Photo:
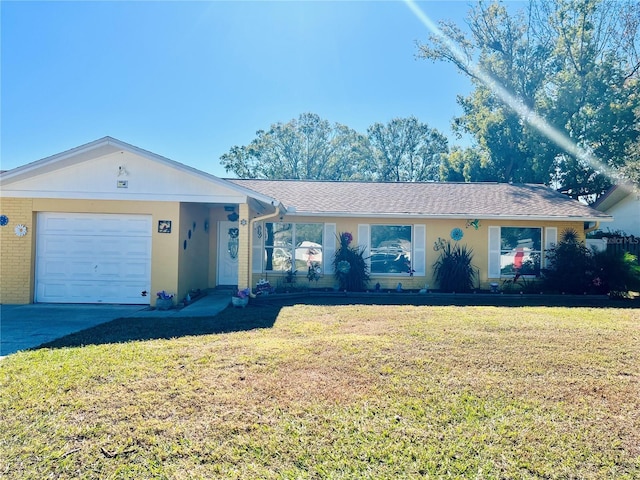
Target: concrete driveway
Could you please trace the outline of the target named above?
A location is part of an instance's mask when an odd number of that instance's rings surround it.
[[[167,310],[156,310],[144,305],[80,304],[39,304],[17,305],[0,305],[0,357],[25,349],[32,348],[72,333],[120,318],[173,317],[209,317],[217,314],[229,306],[231,293],[223,291],[212,291],[187,307]]]
[[[58,304],[31,304],[27,305],[0,305],[0,357],[25,349],[34,347],[44,343],[87,328],[119,318],[132,315],[148,307],[137,305],[80,305]]]

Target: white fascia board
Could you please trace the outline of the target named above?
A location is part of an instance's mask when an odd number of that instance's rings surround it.
[[[42,198],[61,199],[84,200],[104,200],[127,201],[151,201],[174,202],[208,203],[215,204],[239,204],[247,202],[247,197],[242,195],[235,196],[225,195],[216,196],[214,195],[193,195],[183,194],[179,195],[163,194],[153,194],[147,193],[137,194],[124,191],[120,194],[116,195],[110,192],[54,192],[40,191],[36,192],[32,191],[0,191],[0,197],[27,198]]]
[[[0,184],[7,184],[30,176],[31,173],[42,174],[63,167],[89,159],[106,155],[122,150],[109,141],[107,137],[84,145],[20,166],[2,173],[0,176]]]
[[[305,212],[297,211],[294,213],[290,211],[285,216],[316,217],[359,218],[403,218],[426,219],[424,220],[435,219],[443,220],[452,219],[465,219],[496,220],[519,221],[559,221],[608,222],[613,221],[613,217],[609,216],[586,217],[580,216],[520,216],[492,215],[462,214],[445,214],[439,215],[435,214],[397,213],[368,213],[346,212]]]

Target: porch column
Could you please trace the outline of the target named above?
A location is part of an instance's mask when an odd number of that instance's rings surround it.
[[[238,226],[239,230],[238,272],[238,288],[241,289],[251,287],[251,275],[249,262],[250,254],[249,250],[251,244],[249,234],[250,234],[249,223],[249,207],[247,203],[239,204],[239,222]]]

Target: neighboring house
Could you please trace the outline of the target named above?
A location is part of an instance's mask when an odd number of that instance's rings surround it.
[[[608,231],[615,232],[622,232],[628,236],[640,237],[640,190],[631,186],[617,185],[607,191],[593,206],[596,209],[612,216],[614,220],[606,226]]]
[[[365,249],[372,274],[371,287],[377,283],[387,290],[402,282],[404,289],[434,287],[433,268],[442,241],[461,242],[472,248],[480,288],[518,273],[536,277],[544,264],[547,250],[569,228],[579,232],[611,217],[540,185],[518,185],[491,183],[369,183],[222,179],[106,136],[99,140],[3,173],[0,178],[0,303],[28,303],[35,302],[155,304],[156,292],[164,289],[181,299],[192,290],[224,286],[253,287],[264,277],[275,286],[284,284],[297,269],[297,286],[307,285],[307,268],[312,267],[320,279],[311,286],[332,288],[336,285],[331,265],[340,232],[351,232],[354,243]]]

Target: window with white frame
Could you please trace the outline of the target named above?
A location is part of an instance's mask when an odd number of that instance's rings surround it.
[[[275,222],[264,224],[264,265],[266,271],[278,271],[285,272],[290,270],[294,271],[298,270],[305,271],[310,267],[321,270],[323,265],[323,223],[291,223]]]
[[[540,276],[540,271],[542,251],[542,228],[536,227],[500,227],[500,276],[506,277],[519,275]]]
[[[412,226],[408,225],[370,225],[370,242],[369,249],[371,272],[373,274],[393,274],[406,273],[411,270],[412,254]]]

